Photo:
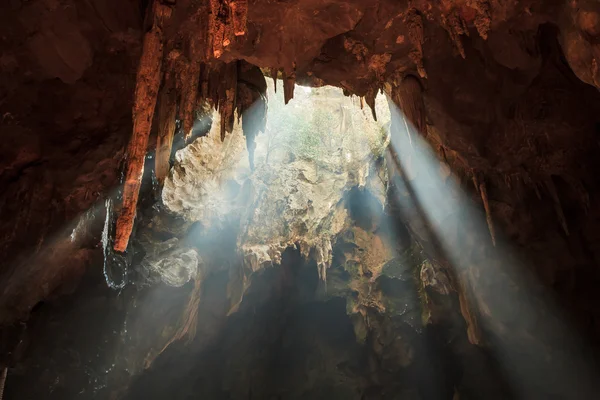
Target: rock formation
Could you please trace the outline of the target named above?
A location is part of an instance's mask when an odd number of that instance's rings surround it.
[[[249,1],[245,0],[13,0],[0,3],[0,245],[2,385],[6,399],[136,398],[347,398],[365,399],[596,398],[599,333],[598,303],[600,215],[598,178],[600,106],[600,6],[591,0],[549,2],[340,0]]]

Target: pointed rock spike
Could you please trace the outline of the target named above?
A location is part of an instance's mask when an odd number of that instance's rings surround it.
[[[496,246],[496,239],[495,230],[488,198],[485,182],[481,182],[479,186],[480,193],[482,198],[486,215],[486,220],[493,245]]]
[[[133,109],[133,132],[127,150],[127,166],[124,183],[122,208],[117,219],[114,246],[115,251],[123,252],[127,249],[134,222],[144,166],[146,152],[160,85],[163,53],[163,38],[162,26],[164,22],[170,15],[170,8],[161,4],[159,0],[155,0],[153,4],[154,22],[152,29],[144,35],[142,54],[138,68],[137,75]]]
[[[271,68],[270,71],[271,76],[273,80],[274,88],[275,93],[277,93],[277,87],[278,69],[276,68]]]
[[[491,24],[491,15],[490,11],[491,7],[489,0],[477,0],[472,3],[477,12],[474,20],[474,24],[480,36],[485,40],[487,40]]]
[[[365,100],[368,106],[370,107],[374,120],[377,121],[377,118],[375,106],[375,100],[377,91],[370,87],[365,95]]]
[[[422,89],[418,78],[411,75],[408,75],[401,81],[394,92],[396,100],[400,109],[413,127],[416,128],[419,133],[424,136],[427,134],[426,119],[426,114],[422,96]]]
[[[472,172],[472,179],[475,189],[479,195],[480,192],[479,185],[478,177],[477,179],[477,174],[474,172]]]
[[[176,127],[176,99],[174,93],[174,89],[164,85],[161,91],[158,116],[158,130],[156,150],[155,161],[155,171],[158,182],[161,186],[169,172],[170,166],[170,158],[174,134]]]
[[[409,57],[413,62],[417,68],[420,77],[423,78],[428,77],[423,64],[423,45],[424,41],[423,22],[421,14],[414,8],[409,10],[405,18],[405,22],[407,23],[409,30],[409,40],[413,46],[413,50],[409,52]]]
[[[567,223],[563,212],[561,203],[557,193],[555,185],[550,176],[545,176],[544,181],[545,185],[550,195],[553,202],[554,208],[558,218],[561,226],[566,235],[569,236],[569,232]]]
[[[226,119],[222,114],[221,118],[220,131],[220,136],[222,143],[225,139],[227,130],[226,129]]]
[[[6,382],[8,370],[8,367],[4,367],[4,368],[0,377],[0,400],[2,400],[4,394],[4,390]]]
[[[538,183],[534,182],[533,185],[534,191],[538,200],[541,200],[541,194],[540,192]]]
[[[237,81],[238,65],[237,61],[225,65],[223,72],[223,79],[219,93],[219,110],[221,117],[221,139],[224,140],[227,132],[232,133],[235,119],[235,111],[237,102],[236,98],[237,90]]]
[[[179,108],[183,127],[185,140],[189,139],[191,135],[195,117],[195,112],[198,101],[198,90],[200,79],[202,52],[199,40],[193,37],[191,37],[189,44],[187,62],[182,71],[180,82],[182,88]]]
[[[232,17],[234,36],[241,36],[245,35],[246,31],[247,20],[248,10],[248,0],[234,0],[230,2],[230,5]]]
[[[288,74],[284,71],[282,76],[283,80],[284,88],[284,101],[286,105],[288,104],[291,99],[293,99],[296,79],[295,70]]]

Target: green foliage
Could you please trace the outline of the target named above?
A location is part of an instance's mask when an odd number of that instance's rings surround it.
[[[316,107],[310,102],[294,99],[288,105],[284,105],[282,90],[278,90],[277,94],[269,100],[270,113],[271,117],[268,122],[269,128],[269,134],[273,136],[271,147],[284,147],[291,151],[298,158],[309,160],[318,161],[326,155],[326,146],[327,140],[335,131],[338,121],[325,109]]]
[[[323,115],[324,111],[316,112],[312,116],[310,122],[300,118],[296,121],[297,125],[293,131],[296,133],[291,136],[291,144],[296,151],[295,155],[303,159],[314,160],[319,160],[323,154],[323,139],[328,133],[327,131],[328,127],[324,124],[317,122],[324,119]]]
[[[294,98],[285,106],[282,85],[279,81],[277,92],[269,91],[269,108],[267,124],[268,145],[267,149],[267,163],[271,153],[289,152],[295,158],[314,162],[318,165],[331,168],[334,162],[336,166],[357,162],[362,163],[369,150],[373,159],[381,159],[385,151],[386,127],[388,123],[376,123],[348,98],[330,88],[313,89],[310,93],[300,87],[296,88]]]

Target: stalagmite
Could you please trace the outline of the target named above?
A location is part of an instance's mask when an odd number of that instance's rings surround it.
[[[284,90],[284,100],[286,105],[293,98],[296,79],[296,75],[294,70],[289,74],[284,71],[282,76],[283,80]]]
[[[144,37],[143,51],[138,69],[133,109],[133,133],[127,149],[127,165],[123,193],[123,204],[117,221],[115,237],[114,250],[122,252],[126,250],[133,227],[143,171],[146,152],[160,84],[164,40],[162,28],[166,19],[170,17],[171,9],[155,0],[152,11],[154,16],[154,23],[151,30]]]
[[[479,191],[483,202],[486,215],[486,220],[490,234],[493,246],[496,246],[496,239],[495,230],[491,213],[491,209],[490,209],[486,186],[484,182],[479,183]]]
[[[553,181],[551,177],[544,177],[544,183],[550,195],[553,202],[554,208],[562,228],[567,236],[569,235],[569,231],[568,227],[557,192]]]

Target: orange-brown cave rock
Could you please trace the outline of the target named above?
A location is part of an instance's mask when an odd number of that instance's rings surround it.
[[[0,282],[0,398],[9,399],[384,399],[596,399],[600,390],[600,201],[600,5],[594,0],[500,2],[496,0],[397,1],[393,0],[13,0],[0,2]]]

